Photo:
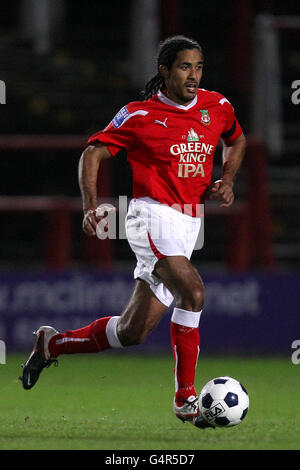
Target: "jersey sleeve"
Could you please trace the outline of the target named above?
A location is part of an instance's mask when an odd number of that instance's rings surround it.
[[[222,95],[218,94],[220,99],[219,102],[223,108],[225,115],[225,122],[222,134],[221,133],[221,138],[225,140],[225,142],[229,142],[233,141],[239,137],[242,133],[242,129],[235,115],[234,109],[230,102]]]
[[[129,105],[123,107],[115,116],[106,128],[96,133],[89,138],[88,144],[93,144],[97,142],[101,143],[107,147],[112,156],[115,156],[121,149],[129,150],[134,144],[135,140],[137,120],[134,116],[142,116],[148,114],[146,110],[137,110]]]

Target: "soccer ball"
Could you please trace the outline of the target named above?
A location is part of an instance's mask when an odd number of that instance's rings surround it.
[[[233,378],[226,376],[210,380],[203,388],[199,396],[199,408],[205,419],[212,425],[222,427],[230,427],[239,424],[246,416],[249,406],[249,397],[247,391],[240,382]]]

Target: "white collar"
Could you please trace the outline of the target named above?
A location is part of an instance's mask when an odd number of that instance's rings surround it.
[[[192,102],[187,105],[188,106],[181,105],[171,100],[167,97],[159,90],[157,93],[157,96],[159,100],[165,104],[175,107],[179,109],[188,110],[192,107],[196,105],[198,96],[198,93],[195,97],[192,101]]]

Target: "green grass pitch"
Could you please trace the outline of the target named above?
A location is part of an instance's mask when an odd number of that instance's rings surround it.
[[[27,355],[7,355],[6,365],[0,365],[1,418],[0,423],[0,450],[35,450],[39,449],[58,450],[90,450],[94,449],[119,450],[239,450],[300,449],[300,424],[299,413],[300,365],[292,365],[290,358],[253,358],[205,357],[200,355],[197,369],[196,384],[198,392],[209,379],[222,375],[229,375],[239,379],[248,391],[250,399],[249,411],[244,421],[237,427],[200,430],[187,423],[183,424],[173,415],[172,406],[174,387],[172,355],[127,354],[116,354],[108,351],[100,354],[65,356],[59,358],[59,366],[43,370],[37,386],[26,392],[17,378],[21,371],[20,365]]]

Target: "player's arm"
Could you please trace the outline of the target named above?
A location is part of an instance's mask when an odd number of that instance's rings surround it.
[[[246,146],[246,139],[243,133],[238,138],[230,142],[223,140],[223,151],[222,155],[223,163],[223,171],[222,178],[219,180],[214,182],[210,191],[210,199],[221,201],[221,207],[228,207],[232,205],[234,200],[234,196],[233,187],[237,173],[242,163]]]
[[[96,226],[100,219],[96,219],[95,210],[98,206],[97,197],[97,180],[99,168],[102,160],[109,158],[111,155],[106,146],[99,143],[91,145],[89,145],[83,152],[80,159],[78,169],[78,179],[81,192],[83,207],[84,218],[83,219],[83,229],[86,234],[91,236],[96,234]]]

